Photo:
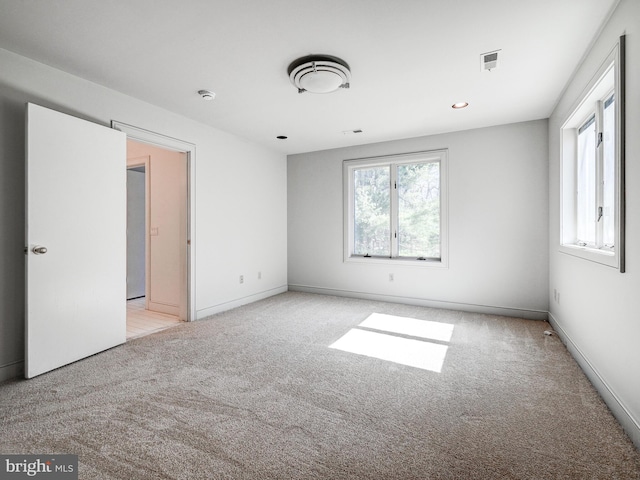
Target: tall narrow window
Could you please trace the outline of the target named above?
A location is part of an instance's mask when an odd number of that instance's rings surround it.
[[[616,136],[615,113],[615,99],[613,93],[604,103],[602,128],[603,132],[602,149],[603,160],[602,189],[602,243],[604,248],[611,249],[615,248],[615,218],[614,214],[615,210],[616,175],[616,153],[615,140]]]
[[[624,270],[624,125],[623,121],[624,91],[623,75],[624,69],[624,36],[605,61],[581,100],[562,126],[562,202],[561,251],[576,256]]]
[[[577,244],[595,246],[596,242],[596,132],[595,114],[578,130],[577,180]]]
[[[429,264],[446,265],[446,155],[446,150],[371,159],[350,160],[344,162],[345,192],[345,260],[352,261],[406,260]]]
[[[354,232],[354,245],[353,254],[360,255],[389,256],[391,250],[390,231],[391,218],[390,213],[390,166],[367,167],[354,170],[354,220],[353,224]]]
[[[397,166],[398,225],[398,256],[407,257],[440,258],[440,162],[425,162],[423,163],[402,164]]]

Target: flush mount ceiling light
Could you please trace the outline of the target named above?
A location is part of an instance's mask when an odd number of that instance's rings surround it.
[[[349,88],[350,84],[351,74],[349,66],[345,61],[339,58],[327,55],[309,55],[298,59],[292,62],[289,66],[287,71],[291,82],[297,88],[299,93],[307,92],[314,93],[328,93],[333,92],[341,88]]]
[[[465,108],[470,104],[467,102],[459,102],[452,105],[453,110],[454,109],[460,109]]]
[[[206,100],[210,101],[214,99],[216,95],[215,93],[207,90],[199,90],[198,93],[204,100]]]

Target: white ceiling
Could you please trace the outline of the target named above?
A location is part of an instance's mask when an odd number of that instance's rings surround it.
[[[285,153],[296,153],[544,118],[549,116],[563,88],[617,0],[151,0],[0,0],[0,48],[6,49]],[[311,53],[339,56],[350,64],[352,75],[351,88],[324,95],[299,94],[289,81],[286,68],[294,59]],[[492,72],[480,72],[480,53],[501,49],[500,68]],[[196,91],[208,88],[218,95],[212,103],[201,100]],[[465,100],[471,104],[465,110],[451,110],[452,103]],[[343,135],[343,130],[363,129],[362,134]],[[288,140],[277,140],[276,135],[288,135]]]

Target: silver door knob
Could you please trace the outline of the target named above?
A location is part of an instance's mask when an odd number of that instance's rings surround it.
[[[37,255],[41,255],[47,253],[47,248],[43,246],[35,246],[32,248],[32,252]]]

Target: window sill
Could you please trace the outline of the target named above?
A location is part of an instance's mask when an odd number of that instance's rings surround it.
[[[355,256],[345,257],[344,263],[365,264],[378,264],[400,266],[407,266],[429,268],[448,268],[448,265],[444,259],[434,260],[435,259],[420,260],[404,258],[371,257]]]
[[[560,252],[566,254],[611,267],[616,268],[618,267],[618,255],[614,252],[582,246],[570,244],[565,244],[560,246]]]

